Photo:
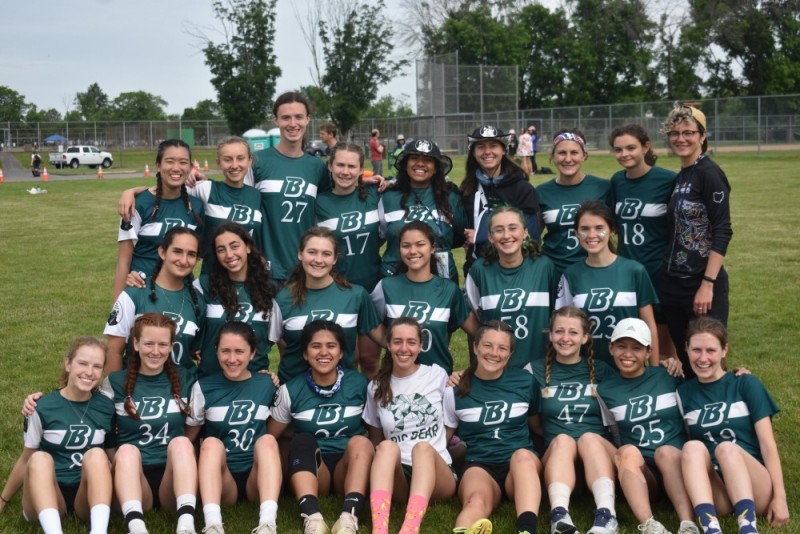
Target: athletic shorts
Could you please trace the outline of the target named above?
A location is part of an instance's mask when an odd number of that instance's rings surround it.
[[[80,484],[67,484],[58,482],[58,486],[64,498],[66,509],[66,514],[70,515],[74,514],[75,510],[75,501],[78,491]]]
[[[153,502],[153,509],[160,509],[160,486],[165,472],[166,464],[160,465],[143,465],[142,467],[144,475],[152,494]]]
[[[406,480],[408,486],[410,487],[413,469],[411,465],[401,464],[401,467]],[[448,465],[448,466],[457,483],[458,481],[458,476],[452,465]]]
[[[242,502],[247,500],[247,482],[251,473],[251,470],[241,472],[230,472],[233,478],[237,488],[237,502]]]
[[[503,500],[508,500],[508,496],[505,489],[505,482],[509,474],[510,466],[508,463],[498,464],[499,463],[476,462],[466,462],[458,479],[459,481],[463,480],[464,476],[468,469],[473,468],[480,468],[487,472],[490,476],[498,485],[501,492],[501,496]]]
[[[327,467],[332,480],[333,478],[336,467],[342,458],[344,454],[342,453],[322,453],[321,455],[322,461]]]

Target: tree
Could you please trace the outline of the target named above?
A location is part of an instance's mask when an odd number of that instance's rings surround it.
[[[239,135],[256,125],[265,122],[270,115],[277,77],[282,73],[277,65],[273,46],[275,35],[276,0],[216,0],[213,4],[213,9],[223,28],[224,41],[217,45],[207,38],[203,53],[213,76],[211,82],[217,91],[218,101],[232,133]]]
[[[379,119],[388,119],[398,117],[410,117],[414,115],[413,111],[403,99],[394,97],[389,95],[385,95],[377,100],[365,110],[363,114],[364,118]]]
[[[0,121],[5,122],[21,122],[25,116],[28,106],[23,95],[12,89],[6,86],[0,86]]]
[[[407,65],[408,60],[392,57],[393,43],[393,30],[390,22],[384,15],[385,8],[382,0],[373,5],[355,0],[326,0],[325,4],[335,15],[319,21],[319,31],[326,71],[322,77],[320,87],[328,97],[328,111],[331,118],[337,125],[344,137],[359,120],[363,112],[376,97],[378,88],[389,81],[397,70]]]
[[[222,116],[222,112],[219,105],[214,100],[206,99],[198,102],[195,107],[185,108],[181,117],[184,120],[211,120],[220,119]]]
[[[100,88],[99,84],[95,82],[88,87],[86,91],[77,93],[75,97],[74,102],[83,118],[90,121],[105,120],[109,118],[110,110],[110,103],[108,95]]]
[[[42,122],[59,122],[63,120],[60,112],[53,108],[39,110],[35,104],[29,104],[29,108],[25,117],[25,121],[29,123]]]
[[[572,46],[572,39],[566,14],[562,8],[551,12],[543,5],[533,4],[524,7],[518,17],[519,26],[533,30],[524,34],[526,39],[523,49],[525,53],[520,68],[520,97],[519,107],[523,109],[545,107],[543,106],[560,104],[564,96],[560,90],[566,77],[565,58]]]
[[[144,91],[123,92],[110,103],[111,112],[113,120],[128,121],[166,120],[166,114],[164,109],[168,103],[162,98]]]

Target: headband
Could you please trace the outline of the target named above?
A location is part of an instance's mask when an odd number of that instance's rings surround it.
[[[579,144],[584,152],[586,152],[585,142],[583,138],[576,134],[569,132],[564,132],[555,137],[553,141],[553,149],[560,143],[567,140],[575,142]]]

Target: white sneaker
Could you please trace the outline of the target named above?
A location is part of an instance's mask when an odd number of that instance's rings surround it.
[[[699,528],[695,522],[687,520],[683,520],[680,524],[677,534],[700,534]]]
[[[176,534],[197,534],[197,532],[193,529],[191,529],[187,527],[181,527],[176,530]]]
[[[275,524],[261,523],[259,526],[252,530],[251,534],[277,534],[277,528]]]
[[[606,508],[600,508],[595,511],[595,517],[593,525],[587,532],[587,534],[618,534],[619,530],[618,522],[615,516],[611,514],[610,510]]]
[[[551,527],[550,532],[552,534],[580,534],[573,522],[567,509],[563,507],[557,507],[550,512]]]
[[[301,514],[304,522],[304,534],[330,534],[330,532],[321,513],[318,512],[310,515]]]
[[[646,521],[646,523],[638,525],[638,530],[645,534],[673,534],[665,528],[663,524],[652,517]]]
[[[216,524],[214,525],[209,525],[202,529],[202,534],[224,534],[224,529],[222,524]]]
[[[332,534],[357,534],[358,528],[358,519],[352,514],[348,512],[342,512],[339,518],[333,526],[331,530]]]

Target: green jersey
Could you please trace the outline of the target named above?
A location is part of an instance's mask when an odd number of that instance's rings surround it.
[[[534,452],[529,426],[529,417],[536,415],[540,408],[540,395],[534,384],[530,373],[509,369],[495,380],[482,380],[473,375],[469,393],[461,398],[458,388],[447,388],[444,400],[444,414],[446,427],[457,428],[459,437],[467,444],[466,462],[482,462],[500,464],[507,464],[516,450],[527,449]]]
[[[381,237],[386,239],[386,247],[383,258],[382,270],[383,276],[391,276],[397,274],[401,264],[399,232],[406,223],[417,220],[424,222],[432,228],[435,236],[437,252],[447,252],[447,269],[440,265],[439,274],[444,274],[452,280],[457,281],[459,275],[450,249],[463,243],[464,230],[468,227],[468,219],[458,194],[449,190],[447,197],[449,210],[452,216],[450,221],[437,207],[433,190],[429,186],[424,188],[412,188],[406,200],[407,213],[401,204],[402,192],[398,190],[389,190],[384,193],[379,204],[379,212]]]
[[[529,365],[532,361],[544,358],[547,340],[546,332],[549,328],[550,313],[554,305],[558,282],[555,266],[547,256],[540,256],[534,260],[526,257],[518,267],[504,268],[496,261],[487,265],[481,258],[472,265],[465,284],[466,293],[473,310],[481,321],[500,320],[510,325],[515,330],[516,346],[509,363],[511,367],[523,368]]]
[[[571,305],[583,309],[592,323],[595,357],[616,368],[608,348],[610,339],[617,322],[625,318],[640,318],[639,308],[649,305],[656,305],[658,301],[654,287],[644,267],[638,262],[618,256],[611,264],[605,267],[592,267],[582,261],[567,268],[562,277],[556,308]]]
[[[191,389],[191,417],[186,419],[186,423],[191,426],[200,426],[205,424],[205,436],[219,438],[224,445],[227,453],[226,459],[229,470],[233,473],[249,472],[253,464],[254,445],[257,439],[266,433],[266,421],[270,414],[270,406],[275,394],[275,388],[269,375],[257,373],[245,380],[231,381],[221,373],[199,379]]]
[[[676,175],[672,171],[658,167],[653,167],[642,178],[628,179],[624,170],[614,174],[611,179],[611,188],[608,200],[609,205],[615,212],[619,231],[618,250],[619,255],[635,260],[643,264],[654,282],[661,266],[668,237],[669,225],[667,221],[667,206],[673,190]]]
[[[606,203],[610,188],[610,181],[587,174],[584,179],[577,185],[561,185],[554,179],[538,186],[537,191],[547,231],[543,239],[544,247],[544,253],[552,259],[559,272],[563,272],[568,266],[586,257],[586,253],[580,245],[579,241],[574,228],[574,218],[581,203],[586,200],[599,200]]]
[[[598,384],[597,390],[614,418],[609,423],[616,423],[622,443],[636,446],[644,457],[653,458],[658,447],[667,445],[681,449],[685,439],[683,421],[677,402],[676,390],[681,379],[670,376],[664,367],[646,367],[644,374],[638,377],[628,378],[613,374]]]
[[[382,279],[372,293],[372,299],[379,316],[387,327],[397,317],[412,317],[422,326],[422,349],[419,356],[419,363],[427,365],[437,364],[451,374],[453,367],[453,359],[449,349],[450,335],[465,322],[469,314],[469,309],[461,289],[451,280],[436,276],[425,282],[416,282],[409,280],[406,272],[396,276]]]
[[[358,335],[365,335],[378,326],[380,322],[368,294],[361,286],[355,285],[349,288],[339,286],[335,282],[322,289],[308,289],[305,300],[301,304],[295,305],[288,287],[284,287],[276,297],[279,315],[276,319],[280,326],[285,346],[278,373],[281,384],[303,373],[308,367],[303,355],[300,339],[303,328],[313,320],[329,320],[337,323],[343,328],[347,343],[343,350],[342,366],[348,369],[355,369],[355,351]]]
[[[238,188],[232,187],[223,182],[206,180],[198,182],[195,187],[189,189],[189,194],[203,202],[205,213],[205,222],[203,232],[204,253],[201,273],[206,274],[210,273],[215,253],[215,249],[212,239],[217,227],[227,221],[234,222],[244,227],[253,237],[255,242],[260,246],[262,225],[261,200],[258,190],[248,185]]]
[[[172,361],[177,365],[194,370],[193,351],[199,347],[200,333],[204,325],[205,303],[202,295],[195,293],[200,314],[196,313],[195,306],[188,286],[179,291],[167,290],[156,285],[156,303],[150,299],[150,288],[126,287],[115,303],[105,326],[104,334],[128,339],[136,318],[146,313],[160,313],[172,319],[177,324],[177,336],[171,352]]]
[[[760,380],[751,374],[738,377],[731,373],[727,373],[720,379],[711,383],[701,383],[695,378],[681,384],[677,391],[685,422],[688,428],[690,439],[702,441],[708,449],[715,463],[715,447],[724,440],[734,442],[759,461],[763,463],[759,441],[755,429],[755,423],[766,417],[771,417],[778,412],[779,408]]]
[[[595,433],[607,438],[610,437],[604,424],[599,404],[595,395],[597,383],[616,373],[601,361],[595,361],[595,374],[594,385],[590,379],[590,371],[586,358],[581,358],[579,362],[574,364],[562,364],[553,358],[549,380],[545,377],[545,361],[539,360],[532,363],[532,373],[536,386],[541,392],[541,420],[546,447],[558,434],[565,434],[577,440],[580,436],[587,432]]]
[[[207,274],[202,276],[193,283],[197,292],[204,295],[206,302],[206,313],[201,345],[201,358],[198,368],[198,375],[204,376],[221,372],[216,352],[216,346],[220,330],[224,324],[230,321],[241,321],[252,327],[256,335],[256,354],[248,366],[251,373],[269,369],[269,362],[268,355],[272,345],[280,339],[280,327],[273,318],[278,314],[278,306],[274,298],[272,309],[267,313],[254,310],[251,298],[243,282],[231,282],[236,292],[239,305],[238,313],[233,317],[229,317],[218,296],[210,297],[210,281]]]
[[[261,207],[263,216],[262,231],[262,249],[270,262],[272,277],[277,280],[286,280],[297,261],[297,254],[302,234],[315,223],[315,204],[318,193],[330,189],[330,173],[321,159],[305,154],[296,158],[283,155],[274,146],[255,153],[253,166],[254,184],[261,194]]]
[[[127,444],[135,445],[140,451],[143,465],[165,465],[167,457],[167,446],[172,439],[184,435],[185,416],[181,411],[181,404],[188,404],[189,394],[193,381],[191,373],[179,367],[181,386],[180,402],[173,397],[171,382],[167,373],[163,371],[157,375],[149,376],[139,373],[130,397],[139,416],[138,420],[129,416],[125,409],[124,404],[128,396],[126,390],[127,370],[114,371],[102,382],[101,392],[113,400],[116,414],[116,446]]]
[[[192,213],[187,209],[186,200],[180,197],[176,199],[161,199],[155,219],[151,220],[156,201],[156,197],[148,189],[136,196],[134,210],[130,220],[130,228],[124,230],[121,222],[118,235],[118,242],[129,240],[134,243],[134,250],[130,270],[135,272],[142,271],[149,277],[153,273],[158,257],[158,248],[167,232],[174,227],[187,227],[197,231],[198,224],[195,214],[202,220],[204,215],[203,203],[197,198],[189,198],[192,208]]]
[[[272,414],[275,420],[282,423],[291,424],[295,434],[302,433],[314,434],[322,453],[344,453],[347,443],[351,437],[364,434],[362,416],[367,393],[368,379],[356,371],[344,368],[340,387],[333,395],[324,397],[316,393],[309,384],[306,373],[295,377],[279,388]]]
[[[44,451],[53,458],[57,482],[64,484],[77,484],[81,481],[83,454],[91,448],[100,447],[108,448],[112,446],[114,407],[111,399],[98,392],[94,392],[88,401],[80,402],[69,401],[61,395],[60,390],[56,390],[38,400],[36,409],[32,415],[26,418],[24,437],[24,444],[26,448]]]
[[[365,187],[367,198],[362,201],[358,187],[348,195],[338,195],[331,192],[326,192],[319,195],[316,205],[316,216],[317,224],[330,229],[336,236],[341,254],[334,268],[344,275],[347,280],[363,287],[370,293],[380,277],[380,241],[378,227],[378,211],[379,195],[375,187]]]

